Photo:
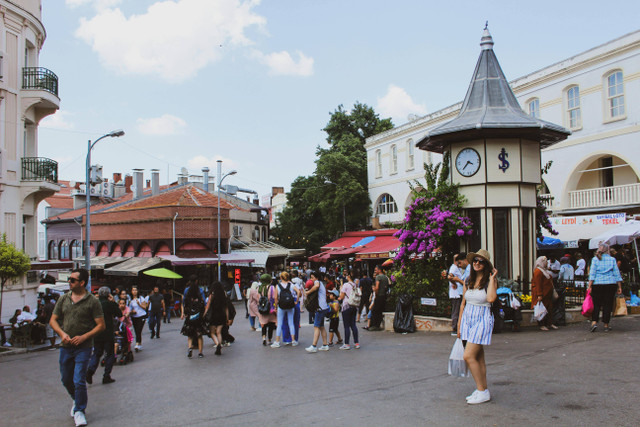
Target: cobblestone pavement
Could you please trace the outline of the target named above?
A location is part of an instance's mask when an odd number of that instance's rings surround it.
[[[489,387],[493,400],[488,404],[468,406],[463,398],[475,389],[472,379],[453,379],[446,374],[447,360],[454,338],[445,333],[420,333],[404,335],[360,330],[361,350],[339,351],[336,346],[327,352],[307,354],[304,349],[311,341],[312,327],[303,325],[300,346],[275,349],[262,346],[259,332],[250,332],[243,316],[244,308],[239,308],[237,322],[231,330],[238,340],[217,358],[210,338],[205,340],[205,358],[186,358],[186,339],[179,334],[180,320],[162,326],[161,339],[149,340],[146,332],[143,350],[132,364],[114,367],[115,384],[101,385],[101,368],[89,388],[88,422],[95,426],[117,426],[300,425],[413,426],[422,425],[455,426],[468,424],[492,426],[534,425],[607,425],[636,426],[639,418],[640,377],[638,363],[640,351],[640,317],[614,318],[612,332],[587,333],[588,322],[550,332],[534,330],[494,335],[493,344],[486,349]],[[3,425],[38,426],[73,426],[68,414],[71,402],[60,383],[57,350],[0,357],[0,411]]]

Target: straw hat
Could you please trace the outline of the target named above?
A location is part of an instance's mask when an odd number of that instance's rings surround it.
[[[467,261],[471,264],[473,264],[473,260],[475,257],[479,257],[485,260],[488,266],[490,272],[491,271],[493,270],[493,266],[491,262],[491,256],[488,251],[484,250],[485,249],[481,249],[476,252],[477,253],[472,252],[467,255]]]

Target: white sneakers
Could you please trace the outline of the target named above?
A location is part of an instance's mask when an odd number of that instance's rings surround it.
[[[76,427],[81,426],[86,426],[87,424],[86,418],[84,413],[80,411],[76,411],[74,415],[74,419]]]
[[[298,341],[292,341],[291,345],[294,346],[294,347],[299,345]]]
[[[317,349],[320,351],[329,351],[329,347],[328,345],[324,345],[320,347]]]
[[[275,342],[273,342],[270,347],[273,348],[280,348],[281,346],[279,342],[277,341]]]
[[[485,389],[484,391],[475,390],[471,395],[466,398],[468,404],[479,404],[487,402],[491,399],[489,390]]]
[[[349,350],[351,349],[350,345],[346,344],[344,344],[340,347],[338,348],[341,350]]]
[[[310,353],[317,353],[318,349],[316,346],[314,346],[312,345],[304,349]]]

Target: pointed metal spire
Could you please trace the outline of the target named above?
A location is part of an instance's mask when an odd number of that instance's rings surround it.
[[[543,148],[565,139],[571,133],[562,127],[533,117],[524,112],[520,106],[504,75],[493,50],[493,39],[486,23],[481,40],[481,52],[469,87],[459,114],[456,118],[433,129],[417,144],[419,148],[440,153],[452,142],[491,137],[521,137],[540,142]]]

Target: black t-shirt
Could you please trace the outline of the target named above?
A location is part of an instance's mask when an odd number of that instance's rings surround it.
[[[162,294],[158,293],[153,293],[153,294],[149,296],[150,307],[149,311],[152,312],[156,313],[160,313],[163,311],[162,306],[162,301],[164,300],[164,296]]]
[[[370,295],[371,295],[372,291],[373,282],[369,277],[365,277],[360,280],[359,285],[361,289],[363,297],[367,300]]]

